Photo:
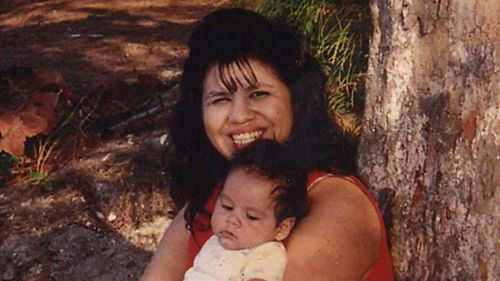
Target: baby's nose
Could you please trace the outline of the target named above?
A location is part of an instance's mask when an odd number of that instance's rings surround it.
[[[227,218],[227,223],[234,226],[239,226],[241,224],[241,220],[239,219],[237,215],[229,215]]]

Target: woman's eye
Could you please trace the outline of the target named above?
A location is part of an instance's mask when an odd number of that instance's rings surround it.
[[[215,98],[210,101],[211,104],[220,104],[225,102],[230,101],[230,99],[226,97],[218,97],[220,98]]]
[[[252,92],[251,97],[261,97],[268,96],[269,94],[269,92],[263,91],[254,91],[256,92]]]

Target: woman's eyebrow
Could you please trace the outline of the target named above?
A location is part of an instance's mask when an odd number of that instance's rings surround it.
[[[262,88],[272,89],[276,88],[276,85],[272,84],[265,83],[261,83],[257,81],[257,82],[250,84],[247,85],[244,89],[247,91],[256,90]]]
[[[227,93],[223,91],[215,90],[216,91],[211,91],[204,95],[203,100],[207,100],[214,97],[225,96]]]
[[[269,84],[256,82],[246,85],[243,89],[243,90],[248,91],[259,90],[257,89],[264,88],[275,88],[275,85]],[[207,93],[203,95],[203,100],[205,101],[211,98],[216,97],[224,96],[229,94],[233,94],[233,92],[216,89],[217,90],[210,91]]]
[[[250,90],[254,89],[253,90],[260,88],[276,88],[277,85],[276,85],[272,83],[268,83],[256,81],[256,82],[249,85],[246,87],[249,88]]]
[[[252,83],[247,85],[244,89],[247,91],[254,90],[258,89],[261,85],[257,82],[258,83]]]

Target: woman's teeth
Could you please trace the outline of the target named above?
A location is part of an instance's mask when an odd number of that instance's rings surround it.
[[[256,132],[245,133],[234,135],[232,135],[232,138],[235,143],[239,146],[243,146],[249,144],[254,141],[258,139],[262,134],[264,132],[260,131],[254,131]]]

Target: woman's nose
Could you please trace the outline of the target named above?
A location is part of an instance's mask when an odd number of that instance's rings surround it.
[[[234,123],[244,123],[251,120],[255,117],[255,113],[251,107],[250,105],[250,101],[247,99],[243,97],[235,97],[232,104],[231,110],[229,114],[229,120]]]

